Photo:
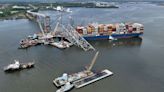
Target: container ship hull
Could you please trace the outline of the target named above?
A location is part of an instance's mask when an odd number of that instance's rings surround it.
[[[142,35],[144,33],[132,33],[130,34],[113,34],[111,35],[114,39],[123,38],[127,38],[138,37]],[[110,35],[100,35],[96,36],[97,35],[92,35],[90,36],[82,36],[87,40],[102,40],[109,39]]]
[[[138,23],[124,23],[108,24],[104,24],[92,23],[94,24],[90,24],[86,26],[78,26],[76,27],[76,31],[80,34],[87,40],[91,40],[106,39],[110,39],[125,38],[138,37],[143,34],[144,30],[144,26],[142,24]]]

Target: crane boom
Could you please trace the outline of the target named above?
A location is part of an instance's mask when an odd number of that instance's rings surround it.
[[[96,52],[96,53],[93,59],[92,60],[92,61],[88,69],[86,70],[89,72],[90,72],[92,68],[95,63],[98,56],[99,52]]]

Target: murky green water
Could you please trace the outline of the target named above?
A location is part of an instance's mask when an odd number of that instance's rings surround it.
[[[87,22],[92,22],[96,21],[100,23],[107,23],[126,22],[130,21],[143,23],[145,27],[145,31],[142,39],[138,38],[111,42],[107,40],[103,41],[92,41],[90,42],[96,49],[100,51],[100,54],[94,67],[93,66],[93,70],[97,70],[108,69],[114,72],[114,75],[90,85],[80,89],[74,89],[70,92],[163,92],[164,88],[164,36],[164,7],[150,4],[139,4],[122,4],[120,9],[107,9],[77,8],[73,8],[73,13],[69,14],[63,15],[63,22],[70,14],[74,19],[76,24],[87,24]],[[71,73],[80,71],[80,70],[84,69],[84,66],[88,65],[95,53],[94,51],[85,52],[81,49],[74,46],[68,49],[62,50],[58,49],[54,47],[41,45],[41,46],[32,47],[26,50],[20,50],[16,48],[19,46],[19,40],[30,34],[32,34],[39,31],[38,25],[37,27],[35,23],[27,20],[8,20],[4,21],[0,21],[0,86],[0,92],[55,92],[57,88],[53,85],[52,80],[60,75],[65,72]],[[34,60],[36,61],[36,65],[34,69],[24,70],[13,73],[4,73],[2,68],[13,61],[13,59],[18,59],[23,62],[28,62]],[[53,11],[40,11],[50,15],[51,13],[51,18],[55,20],[58,13]]]

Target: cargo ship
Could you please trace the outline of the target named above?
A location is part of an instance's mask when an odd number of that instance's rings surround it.
[[[86,26],[78,26],[76,27],[76,31],[80,34],[87,40],[93,40],[106,39],[110,39],[125,38],[138,37],[143,34],[144,30],[144,28],[143,24],[137,23],[124,23],[108,24],[103,24],[93,23],[91,24],[90,24]]]

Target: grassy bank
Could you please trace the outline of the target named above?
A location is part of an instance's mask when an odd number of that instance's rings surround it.
[[[0,13],[1,11],[0,15],[0,19],[15,19],[26,18],[25,14],[26,12],[26,10],[20,9],[13,9],[12,6],[10,6],[4,9],[0,9]]]

